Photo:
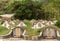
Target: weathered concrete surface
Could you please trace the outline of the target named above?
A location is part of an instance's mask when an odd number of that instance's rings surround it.
[[[41,39],[43,40],[39,40],[42,41],[60,41],[56,39]]]
[[[24,40],[16,38],[12,38],[8,39],[3,39],[1,40],[0,38],[0,41],[60,41],[60,40],[54,39],[47,39],[35,40]]]

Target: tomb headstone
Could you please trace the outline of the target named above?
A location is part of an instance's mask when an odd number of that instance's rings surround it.
[[[23,26],[27,26],[24,22],[20,22],[17,26],[22,27]]]
[[[57,37],[57,34],[55,29],[49,27],[47,28],[44,30],[43,29],[42,36],[44,38],[48,38],[48,39],[52,38],[52,39]]]
[[[9,29],[9,25],[8,21],[6,21],[1,25],[4,26]]]
[[[38,27],[37,23],[34,23],[33,27],[31,28],[33,29],[37,29]]]
[[[46,25],[52,25],[55,24],[51,21],[47,21]]]
[[[43,23],[39,22],[36,24],[39,25],[37,26],[41,28],[45,26]]]
[[[44,27],[46,25],[42,25],[44,24],[40,22],[36,23],[35,23],[32,28],[32,29],[36,29]]]

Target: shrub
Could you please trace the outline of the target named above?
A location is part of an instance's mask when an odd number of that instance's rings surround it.
[[[32,27],[32,23],[28,20],[24,20],[24,22],[28,27]]]
[[[59,27],[60,29],[60,20],[58,20],[55,25]]]

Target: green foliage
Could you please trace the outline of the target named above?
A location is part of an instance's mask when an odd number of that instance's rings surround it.
[[[42,19],[43,17],[43,20],[45,16],[43,15],[45,15],[44,10],[40,7],[42,7],[42,3],[38,2],[35,2],[31,1],[31,2],[27,0],[25,1],[23,1],[23,3],[20,1],[15,1],[11,3],[10,4],[7,8],[7,13],[15,13],[15,17],[14,15],[15,18],[23,20],[24,19]],[[24,17],[23,18],[23,16],[24,16]],[[41,17],[40,18],[40,16],[41,16]]]
[[[6,27],[0,26],[0,35],[4,35],[8,34],[10,30],[9,31]]]
[[[31,27],[32,25],[32,23],[28,20],[24,20],[24,22],[26,25]]]
[[[39,35],[41,31],[43,28],[42,29],[38,28],[40,29],[34,29],[30,28],[33,27],[33,24],[28,20],[24,20],[24,22],[27,26],[24,28],[28,31],[24,34],[26,35],[33,36]]]
[[[7,13],[14,13],[15,14],[14,18],[15,16],[15,19],[22,19],[20,20],[26,19],[30,19],[28,20],[33,19],[49,19],[54,18],[59,19],[60,15],[59,17],[60,13],[59,10],[60,12],[60,1],[58,0],[52,0],[44,1],[44,3],[39,1],[40,2],[37,1],[25,0],[26,1],[22,0],[23,1],[17,0],[11,0],[10,2],[6,2],[9,4],[5,4],[7,3],[5,2],[1,4],[0,3],[1,7],[1,11],[2,9],[1,15],[3,11],[4,14],[4,12]],[[4,7],[4,5],[5,5],[5,6]]]
[[[59,27],[60,29],[60,20],[58,20],[55,25]]]
[[[60,12],[59,11],[60,11],[60,5],[59,5],[60,4],[60,0],[48,0],[48,3],[46,5],[43,5],[43,7],[42,7],[45,10],[45,12],[48,12],[48,14],[50,14],[49,17],[51,18],[51,16],[53,16],[54,18],[59,19],[60,16],[59,16],[60,15]],[[52,14],[54,14],[52,15]],[[54,16],[53,15],[54,15]]]
[[[34,25],[28,20],[24,20],[24,22],[27,26],[24,28],[29,29],[31,30],[31,27]]]
[[[10,0],[0,0],[0,14],[5,14],[6,7],[9,1]]]
[[[3,21],[1,19],[0,21],[0,25],[1,25]]]
[[[4,11],[0,11],[0,15],[5,14]]]

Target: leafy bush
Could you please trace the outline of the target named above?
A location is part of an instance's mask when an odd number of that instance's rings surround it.
[[[59,27],[60,29],[60,20],[58,20],[55,25]]]
[[[40,7],[42,7],[42,3],[40,2],[34,2],[30,0],[27,0],[23,2],[18,1],[14,1],[7,6],[6,14],[7,13],[14,13],[15,14],[14,17],[16,19],[22,19],[20,20],[26,19],[30,19],[28,20],[35,19],[44,19],[45,17],[45,13],[43,9]]]
[[[32,23],[28,20],[24,20],[24,22],[28,27],[32,27]]]

